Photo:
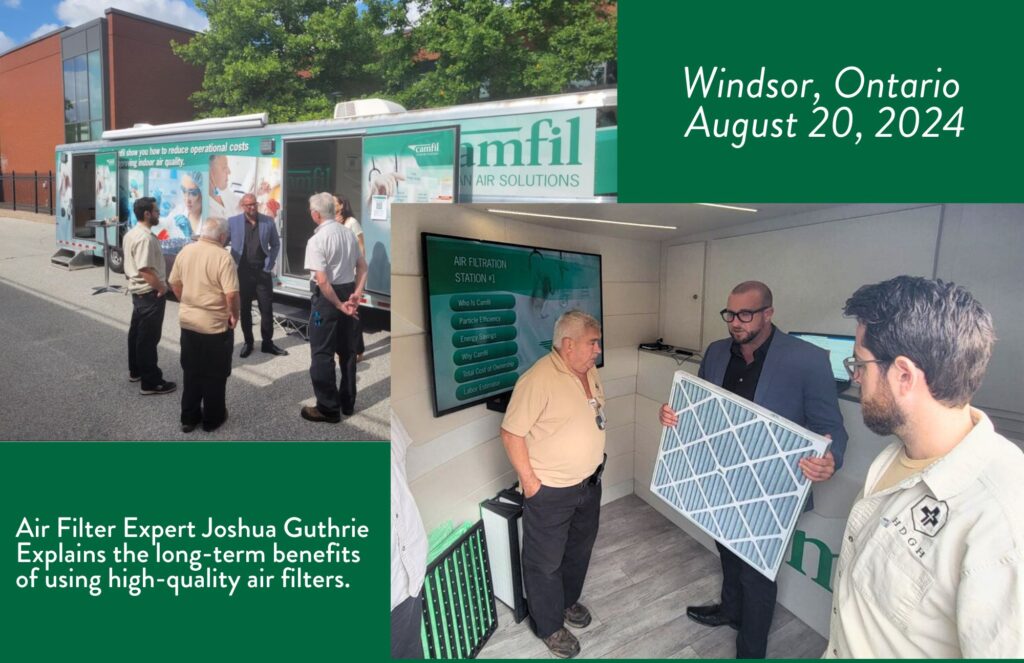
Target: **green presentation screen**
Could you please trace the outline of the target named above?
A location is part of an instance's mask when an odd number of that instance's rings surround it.
[[[551,350],[555,322],[562,313],[576,308],[602,320],[601,255],[422,233],[432,347],[435,417],[509,393],[520,375]]]

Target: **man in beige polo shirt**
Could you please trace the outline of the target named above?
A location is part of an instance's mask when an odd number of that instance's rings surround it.
[[[604,397],[595,363],[600,353],[601,325],[591,316],[580,311],[568,311],[556,321],[552,342],[553,352],[537,361],[517,382],[502,425],[501,436],[509,458],[518,475],[524,492],[523,537],[523,572],[533,629],[556,657],[568,658],[580,653],[579,641],[563,625],[582,628],[592,621],[588,609],[578,603],[598,529],[605,437]]]
[[[225,403],[226,380],[231,371],[231,358],[234,341],[233,332],[240,315],[239,286],[235,264],[229,252],[223,248],[227,235],[227,221],[210,217],[203,225],[200,240],[184,247],[175,261],[169,281],[180,303],[179,312],[181,331],[181,363],[184,372],[181,416],[182,432],[192,432],[201,421],[204,431],[210,432],[219,427],[227,418]]]

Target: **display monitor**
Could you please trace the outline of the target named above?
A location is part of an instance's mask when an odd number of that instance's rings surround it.
[[[518,378],[538,359],[551,351],[554,323],[562,313],[577,308],[602,321],[601,256],[588,253],[422,233],[422,241],[434,388],[435,417],[509,394]],[[598,359],[598,366],[603,365],[603,356]]]
[[[850,376],[843,364],[843,360],[853,355],[855,337],[851,335],[843,335],[806,332],[789,332],[790,335],[811,343],[828,351],[832,372],[836,382],[846,384],[850,383]]]

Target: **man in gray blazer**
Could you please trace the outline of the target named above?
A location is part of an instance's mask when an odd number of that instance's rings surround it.
[[[272,273],[280,248],[280,238],[272,217],[258,213],[257,198],[252,194],[247,194],[241,199],[242,214],[233,216],[228,220],[230,251],[237,265],[240,291],[241,319],[244,343],[239,356],[245,358],[252,354],[254,343],[252,313],[252,301],[256,298],[260,311],[261,351],[273,355],[288,355],[287,351],[275,345],[272,340],[273,332],[273,319],[272,304],[273,290]]]
[[[771,290],[760,281],[746,281],[734,287],[720,315],[728,325],[730,337],[711,343],[697,372],[699,377],[766,408],[812,431],[832,438],[831,448],[824,457],[800,460],[800,465],[805,477],[814,482],[827,480],[841,466],[848,436],[844,427],[827,352],[802,340],[794,338],[777,329],[771,322],[774,311]],[[723,572],[721,603],[687,607],[687,617],[707,626],[727,625],[737,630],[737,658],[764,658],[776,600],[777,585],[718,543]],[[666,403],[660,411],[661,424],[675,427],[678,418]],[[813,504],[809,498],[805,510]]]

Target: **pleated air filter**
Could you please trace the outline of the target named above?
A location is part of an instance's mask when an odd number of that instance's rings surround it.
[[[669,403],[680,419],[675,429],[664,428],[650,489],[676,510],[771,580],[775,579],[810,485],[797,464],[801,458],[821,457],[828,448],[829,441],[747,400],[682,371],[676,371]]]
[[[497,627],[497,617],[482,520],[478,522],[428,564],[424,584],[423,622],[422,633],[425,657],[432,659],[474,658]]]

